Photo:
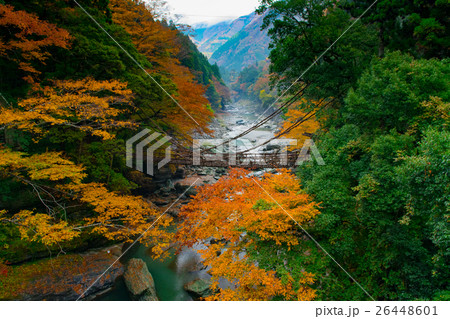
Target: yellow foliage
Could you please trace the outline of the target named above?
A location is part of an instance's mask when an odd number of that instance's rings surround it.
[[[53,87],[45,87],[39,95],[26,99],[19,102],[19,109],[0,108],[0,125],[15,127],[42,135],[46,132],[42,127],[46,125],[62,125],[81,130],[106,139],[110,139],[114,137],[110,130],[122,127],[134,127],[135,123],[131,121],[122,121],[114,119],[125,111],[116,108],[117,105],[132,105],[133,96],[131,90],[127,89],[127,84],[116,80],[106,81],[97,81],[90,78],[78,81],[55,81]],[[105,91],[109,94],[104,95]]]
[[[70,240],[78,236],[79,232],[74,231],[72,227],[70,227],[66,221],[59,221],[46,214],[36,213],[27,210],[23,210],[13,216],[12,222],[19,226],[19,229],[22,239],[34,242],[39,242],[50,246],[60,242]]]
[[[141,197],[136,196],[122,195],[109,191],[101,184],[92,183],[88,184],[72,185],[65,188],[76,192],[75,197],[82,202],[91,205],[97,214],[94,217],[86,218],[84,227],[91,225],[93,231],[98,233],[109,239],[131,242],[137,237],[142,235],[140,241],[145,244],[153,246],[152,250],[157,258],[165,256],[166,249],[173,238],[173,234],[167,232],[165,228],[171,224],[173,219],[167,215],[162,215],[161,212],[154,209],[150,203],[146,201]]]
[[[313,117],[312,117],[295,128],[287,134],[285,135],[287,138],[296,139],[297,141],[297,146],[293,146],[290,148],[301,148],[306,140],[311,138],[304,134],[314,134],[320,127],[319,122]],[[287,129],[297,121],[305,117],[306,113],[299,107],[307,101],[303,100],[297,103],[294,103],[285,115],[286,119],[283,124],[282,131]]]
[[[9,171],[26,171],[28,177],[32,180],[43,180],[58,181],[68,179],[75,183],[80,183],[82,179],[87,175],[83,173],[84,170],[81,166],[77,165],[66,159],[62,158],[62,152],[49,152],[41,154],[37,154],[30,156],[25,156],[25,153],[13,151],[0,145],[0,167]]]
[[[9,218],[5,217],[6,211],[0,211],[0,221],[13,223],[18,226],[22,239],[32,241],[38,241],[46,245],[51,245],[70,240],[79,235],[81,230],[88,230],[98,233],[111,240],[133,241],[141,235],[140,241],[145,244],[153,246],[153,251],[157,257],[164,257],[173,235],[165,229],[171,224],[172,218],[165,215],[160,217],[161,213],[153,208],[151,204],[140,197],[124,195],[108,191],[102,184],[83,184],[82,180],[86,175],[83,168],[62,157],[62,153],[50,152],[28,156],[24,153],[16,152],[0,146],[0,168],[5,173],[28,185],[32,185],[42,201],[42,196],[50,195],[51,200],[55,201],[62,196],[73,202],[77,201],[91,207],[94,214],[80,222],[69,219],[70,223],[61,219],[61,207],[56,207],[57,214],[48,207],[49,203],[43,203],[49,212],[45,214],[24,210]],[[39,186],[34,181],[44,181],[53,182],[57,184],[50,189]],[[43,189],[43,194],[38,193]]]

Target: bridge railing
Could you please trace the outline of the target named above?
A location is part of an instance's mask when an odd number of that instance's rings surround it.
[[[172,154],[170,163],[180,165],[211,167],[231,167],[254,168],[292,168],[296,166],[296,161],[304,159],[299,157],[300,153],[298,152],[289,152],[285,153],[242,153],[238,154],[218,153],[211,153],[201,154],[199,159],[194,160],[193,155],[184,153],[182,154]],[[156,156],[153,161],[157,163],[160,159]]]

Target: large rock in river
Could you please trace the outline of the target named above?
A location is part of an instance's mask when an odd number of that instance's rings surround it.
[[[211,285],[210,281],[202,278],[197,279],[187,283],[184,285],[184,289],[189,292],[195,296],[202,297],[206,297],[212,295],[213,293],[211,289]]]
[[[156,293],[154,282],[153,278],[149,271],[145,262],[141,259],[132,258],[127,264],[126,270],[124,274],[124,280],[132,299],[140,301],[157,301],[158,299]]]
[[[81,297],[83,299],[93,299],[98,295],[107,291],[113,287],[117,278],[123,274],[124,268],[117,260],[121,254],[122,249],[122,245],[117,245],[109,247],[91,250],[82,254],[73,254],[61,255],[55,258],[45,259],[32,263],[15,266],[14,271],[18,273],[11,278],[2,278],[0,275],[0,286],[9,292],[3,295],[0,299],[35,301],[39,300],[60,301],[67,301],[76,300]]]

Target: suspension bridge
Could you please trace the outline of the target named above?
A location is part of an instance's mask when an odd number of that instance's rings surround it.
[[[210,167],[239,167],[253,170],[267,168],[292,168],[301,163],[310,159],[310,154],[302,149],[289,150],[280,148],[271,152],[256,152],[254,151],[286,135],[299,126],[312,118],[321,110],[333,103],[334,99],[322,99],[316,103],[314,109],[305,113],[302,117],[295,120],[289,127],[285,128],[273,137],[258,145],[253,146],[245,150],[233,153],[221,153],[217,151],[219,147],[229,145],[234,141],[241,139],[251,132],[260,128],[271,120],[280,115],[284,111],[301,96],[308,86],[306,83],[299,91],[271,113],[241,133],[218,144],[205,149],[204,147],[200,152],[186,146],[180,140],[164,132],[165,136],[169,136],[171,141],[171,146],[170,151],[161,151],[150,155],[137,157],[135,162],[140,163],[140,167],[146,166],[148,168],[152,166],[158,166],[159,163],[168,163],[176,165]],[[192,142],[191,145],[194,145],[192,138],[181,132],[182,139]],[[303,134],[311,138],[313,134]]]

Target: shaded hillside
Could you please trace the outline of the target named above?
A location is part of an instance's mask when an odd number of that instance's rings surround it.
[[[266,31],[261,31],[261,27],[264,17],[254,14],[246,16],[251,19],[243,28],[214,52],[210,59],[210,63],[218,63],[216,64],[224,70],[226,66],[226,73],[224,77],[231,81],[232,74],[237,73],[246,67],[268,58],[269,50],[268,48],[270,40]]]
[[[220,73],[219,68],[216,64],[211,65],[205,55],[202,54],[188,36],[178,32],[178,39],[180,50],[177,57],[184,66],[188,67],[195,77],[198,82],[206,87],[206,96],[214,109],[220,107],[230,101],[230,93],[223,81]]]

